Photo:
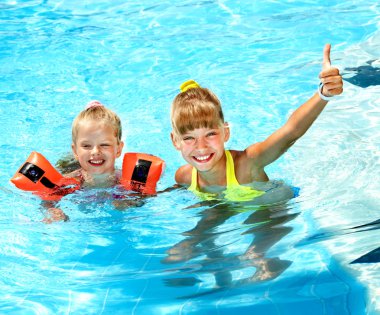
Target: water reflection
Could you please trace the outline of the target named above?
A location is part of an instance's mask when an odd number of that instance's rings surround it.
[[[343,70],[348,72],[343,74],[344,79],[352,84],[356,85],[360,87],[365,88],[371,86],[380,85],[380,73],[379,60],[371,60],[367,62],[366,61],[367,65],[356,67],[346,68]]]
[[[218,290],[253,283],[268,281],[276,278],[281,274],[291,265],[291,261],[281,259],[272,253],[268,256],[268,251],[277,243],[292,231],[293,227],[285,225],[296,217],[299,213],[292,213],[289,205],[285,201],[274,204],[263,206],[241,203],[219,203],[205,202],[195,205],[203,209],[198,214],[200,218],[195,227],[182,233],[185,238],[168,249],[162,263],[167,264],[186,264],[170,271],[180,270],[181,277],[166,278],[164,281],[167,286],[178,287],[198,285],[209,288],[208,292],[204,292],[196,295],[214,292]],[[211,275],[213,280],[211,283],[201,283],[205,275]],[[241,223],[235,223],[242,217]]]
[[[380,229],[380,220],[376,220],[374,221],[353,227],[349,227],[338,229],[332,229],[318,233],[308,237],[305,239],[299,242],[295,245],[297,247],[311,244],[331,239],[335,237],[351,234],[364,232],[374,230]]]
[[[380,261],[380,247],[379,247],[375,249],[358,258],[351,262],[351,264],[364,263],[379,263]]]

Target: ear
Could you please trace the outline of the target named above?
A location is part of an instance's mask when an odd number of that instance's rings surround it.
[[[180,146],[178,142],[177,138],[172,131],[170,135],[171,136],[171,140],[173,145],[176,149],[176,150],[180,150]]]
[[[230,136],[230,129],[228,123],[224,123],[224,142],[227,142],[229,140]]]
[[[118,158],[120,157],[124,146],[124,142],[122,141],[121,140],[119,144],[118,144],[116,156]]]
[[[76,147],[74,143],[71,144],[72,151],[76,160],[78,160],[78,156],[76,151]]]

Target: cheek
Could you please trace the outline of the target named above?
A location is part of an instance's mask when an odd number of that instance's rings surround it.
[[[86,152],[87,151],[79,151],[77,155],[78,156],[78,160],[85,160],[87,155]]]
[[[179,149],[181,152],[187,154],[185,153],[189,153],[193,150],[193,146],[187,145],[181,145]]]
[[[78,157],[79,158],[84,154],[83,150],[82,150],[79,148],[75,150],[76,154]]]
[[[218,137],[216,138],[215,138],[210,141],[209,140],[209,145],[215,147],[222,147],[224,146],[224,142],[222,138],[223,137]]]
[[[192,161],[192,156],[191,152],[187,152],[181,151],[182,158],[186,161],[190,163],[191,159]]]
[[[112,147],[105,151],[106,153],[107,154],[116,158],[120,156],[121,155],[121,151],[118,146],[114,146],[116,147]]]

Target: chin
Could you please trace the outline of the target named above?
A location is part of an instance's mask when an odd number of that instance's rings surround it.
[[[201,172],[205,172],[211,170],[212,166],[210,165],[202,165],[196,164],[198,165],[194,165],[194,166],[197,170]]]
[[[94,175],[99,175],[105,174],[109,173],[103,170],[98,170],[94,169],[96,170],[86,171],[89,173],[87,174]]]

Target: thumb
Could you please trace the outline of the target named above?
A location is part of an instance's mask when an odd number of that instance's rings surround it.
[[[331,66],[330,56],[331,46],[330,44],[327,44],[324,46],[323,55],[322,70],[326,70],[330,68]]]

